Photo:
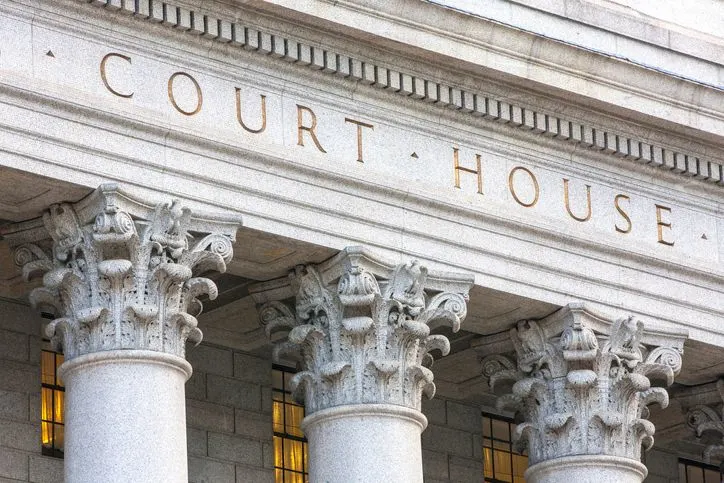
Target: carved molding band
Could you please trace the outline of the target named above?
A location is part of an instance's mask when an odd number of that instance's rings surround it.
[[[241,220],[231,218],[227,221],[206,216],[201,220],[194,220],[189,209],[181,207],[176,200],[171,204],[159,204],[152,208],[133,201],[119,192],[116,185],[104,185],[80,202],[55,204],[42,217],[43,231],[36,220],[9,229],[6,235],[15,246],[15,262],[21,266],[26,280],[42,275],[43,286],[32,290],[30,301],[34,307],[51,307],[56,317],[48,326],[46,332],[55,346],[62,348],[67,361],[84,354],[117,349],[143,349],[163,352],[184,357],[186,340],[197,343],[203,338],[195,320],[203,308],[198,296],[217,297],[217,288],[211,280],[197,275],[210,271],[224,272],[232,256],[232,242]]]
[[[171,2],[153,0],[79,0],[113,11],[120,11],[148,21],[235,46],[310,68],[328,74],[339,76],[415,99],[511,126],[523,130],[576,144],[589,149],[649,165],[715,184],[724,185],[724,164],[713,160],[706,160],[690,154],[675,151],[667,147],[654,145],[645,141],[564,118],[560,116],[542,112],[501,99],[421,77],[370,61],[359,59],[285,36],[260,30],[252,26],[217,17],[204,10],[175,5]]]
[[[654,425],[648,420],[648,405],[654,403],[666,408],[669,400],[666,389],[652,385],[669,386],[681,368],[684,335],[680,334],[645,336],[643,323],[630,317],[610,322],[576,304],[564,308],[542,321],[521,321],[510,332],[517,358],[517,365],[499,355],[490,356],[483,360],[483,372],[490,377],[490,386],[496,388],[508,383],[509,392],[498,399],[499,408],[517,411],[525,421],[517,426],[515,438],[519,449],[527,448],[531,464],[569,455],[610,455],[640,460],[642,446],[648,450],[653,444]]]
[[[451,350],[447,336],[430,334],[430,329],[447,323],[455,333],[466,316],[468,291],[474,278],[455,274],[430,272],[416,261],[395,266],[371,257],[366,251],[353,246],[344,250],[337,256],[323,264],[297,267],[287,280],[263,284],[252,290],[258,301],[265,302],[260,309],[260,319],[270,337],[280,331],[288,331],[288,338],[275,343],[274,358],[299,355],[302,370],[292,379],[295,397],[304,401],[307,414],[331,407],[349,404],[378,403],[396,404],[419,410],[422,394],[431,399],[435,391],[432,372],[429,368],[433,361],[432,350],[445,355]],[[280,301],[290,296],[294,297],[293,308]]]

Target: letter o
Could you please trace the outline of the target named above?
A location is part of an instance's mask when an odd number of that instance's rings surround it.
[[[168,96],[170,101],[176,110],[185,115],[191,116],[197,113],[201,110],[203,102],[203,97],[202,92],[198,83],[192,76],[184,72],[180,71],[170,75],[168,82]],[[174,80],[179,76],[187,77],[193,84],[195,88],[197,96],[197,103],[196,108],[192,111],[183,110],[176,102],[173,92],[173,88]]]
[[[516,202],[525,207],[532,207],[538,202],[540,191],[538,182],[536,178],[532,172],[528,169],[521,166],[517,166],[511,170],[508,179],[508,183],[510,192]],[[522,171],[528,174],[533,184],[535,193],[534,197],[532,201],[528,203],[525,202],[519,198],[515,191],[513,180],[515,175],[518,171]]]

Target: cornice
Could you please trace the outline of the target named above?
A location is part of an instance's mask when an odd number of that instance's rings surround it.
[[[691,153],[676,151],[664,146],[535,109],[486,94],[425,78],[368,60],[361,60],[347,54],[287,36],[261,30],[252,25],[219,17],[200,8],[184,7],[172,3],[153,0],[78,0],[114,12],[124,12],[142,20],[210,39],[330,75],[342,77],[366,86],[376,88],[472,116],[503,124],[515,129],[552,138],[561,142],[572,143],[587,149],[679,174],[684,177],[724,186],[724,163],[705,159]]]

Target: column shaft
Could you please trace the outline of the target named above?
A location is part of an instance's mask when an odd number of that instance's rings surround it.
[[[429,271],[417,262],[394,264],[378,259],[360,247],[349,247],[327,262],[314,266],[298,267],[285,281],[272,281],[255,291],[258,301],[266,303],[261,308],[260,317],[271,337],[277,340],[274,357],[299,357],[302,370],[290,380],[295,397],[304,402],[307,415],[302,426],[309,441],[310,463],[310,481],[316,483],[384,482],[389,483],[422,483],[421,434],[428,422],[420,410],[422,396],[432,398],[435,392],[434,377],[430,368],[433,350],[445,355],[451,350],[446,336],[431,333],[431,329],[447,323],[457,332],[466,315],[467,293],[474,279],[464,275]],[[295,297],[293,309],[278,299]],[[286,340],[278,338],[275,333],[289,331]]]
[[[54,312],[55,318],[45,330],[54,348],[63,352],[66,359],[59,372],[66,385],[65,428],[65,482],[72,483],[120,482],[149,483],[185,483],[187,479],[187,459],[184,385],[192,370],[185,360],[186,342],[199,343],[203,337],[196,318],[201,312],[203,294],[214,300],[218,292],[214,282],[202,275],[210,271],[224,272],[233,255],[232,242],[240,222],[237,216],[195,215],[175,201],[154,206],[127,196],[114,185],[108,183],[77,203],[63,203],[51,206],[41,219],[20,223],[8,238],[15,251],[15,258],[27,280],[42,275],[44,285],[33,290],[29,298],[33,306]]]
[[[179,357],[156,352],[130,350],[90,354],[79,357],[62,365],[61,373],[66,385],[66,413],[65,482],[70,483],[124,482],[145,483],[183,483],[188,482],[185,413],[185,383],[191,373],[191,366]]]
[[[427,424],[426,417],[417,411],[400,406],[379,404],[341,406],[322,410],[304,419],[303,428],[309,442],[310,481],[329,483],[383,482],[388,483],[423,483],[421,444],[421,434]]]

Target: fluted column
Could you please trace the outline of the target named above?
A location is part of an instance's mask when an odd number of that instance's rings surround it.
[[[277,341],[274,348],[274,357],[299,357],[301,369],[292,380],[295,396],[305,404],[306,414],[302,427],[309,441],[310,481],[316,483],[384,482],[389,483],[419,483],[423,482],[420,436],[428,422],[420,410],[422,395],[432,399],[435,391],[431,366],[433,350],[445,355],[450,351],[449,340],[444,335],[430,335],[430,329],[446,323],[456,332],[466,314],[467,293],[474,279],[462,275],[432,272],[415,262],[396,265],[375,258],[359,247],[346,248],[336,257],[319,265],[300,266],[286,279],[267,283],[255,289],[257,300],[265,303],[260,310],[260,318],[270,336]],[[288,338],[278,339],[278,331],[288,332]],[[280,302],[291,296],[295,301],[290,305]]]
[[[5,232],[16,247],[16,258],[28,280],[42,274],[42,287],[34,289],[29,298],[34,306],[53,309],[56,318],[47,326],[47,336],[66,356],[59,372],[66,385],[65,428],[65,479],[66,483],[127,482],[188,482],[184,385],[192,370],[185,358],[185,342],[199,343],[202,336],[195,319],[201,310],[200,295],[217,296],[213,281],[196,275],[212,270],[223,272],[232,255],[232,243],[239,221],[212,216],[195,217],[175,202],[151,207],[123,195],[115,185],[104,185],[80,202],[54,205],[38,220],[22,223]]]
[[[523,420],[517,427],[514,437],[520,449],[527,449],[530,465],[525,474],[526,480],[533,483],[614,481],[621,483],[640,483],[648,473],[641,461],[641,448],[648,449],[653,445],[654,426],[648,419],[648,404],[656,403],[665,408],[668,404],[668,394],[665,387],[670,385],[681,368],[681,356],[685,334],[645,330],[642,322],[631,317],[612,320],[588,310],[582,304],[573,304],[540,321],[521,321],[510,332],[517,359],[517,365],[500,356],[493,356],[483,361],[483,369],[490,377],[490,385],[494,388],[508,384],[509,392],[498,399],[499,408],[516,411]]]

